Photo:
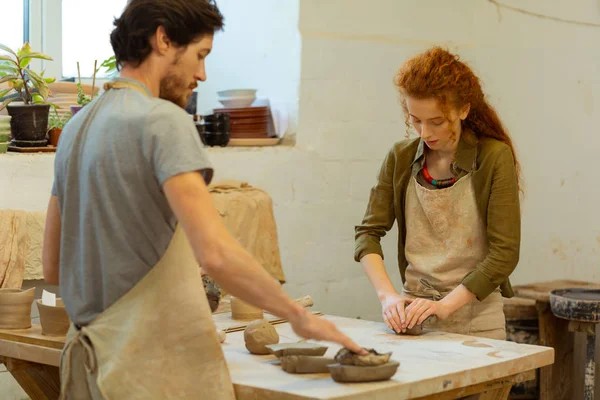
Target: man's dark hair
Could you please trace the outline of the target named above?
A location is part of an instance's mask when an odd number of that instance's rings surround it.
[[[114,21],[115,28],[110,35],[111,44],[119,67],[126,63],[130,63],[135,66],[139,66],[153,52],[149,41],[160,25],[164,28],[167,35],[176,45],[184,47],[203,36],[223,29],[224,19],[214,0],[129,0],[127,5],[121,16]]]

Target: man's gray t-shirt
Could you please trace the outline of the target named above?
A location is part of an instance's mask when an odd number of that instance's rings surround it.
[[[171,177],[185,172],[200,171],[208,184],[213,172],[191,116],[173,103],[153,97],[145,86],[135,81],[118,78],[138,85],[147,95],[135,89],[114,89],[106,92],[75,115],[63,130],[55,159],[55,173],[52,194],[58,197],[61,219],[60,268],[60,292],[73,323],[84,325],[89,323],[131,289],[160,260],[171,240],[176,224],[175,217],[162,190],[162,184]]]

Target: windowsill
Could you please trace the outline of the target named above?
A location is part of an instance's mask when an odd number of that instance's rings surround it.
[[[203,147],[209,152],[221,153],[222,152],[250,152],[262,151],[269,152],[267,151],[293,150],[297,149],[295,135],[291,136],[286,135],[278,144],[270,146],[228,146],[224,147],[216,146],[212,147],[208,146]],[[38,152],[26,153],[7,151],[9,152],[0,154],[0,156],[53,156],[57,153],[54,152]]]

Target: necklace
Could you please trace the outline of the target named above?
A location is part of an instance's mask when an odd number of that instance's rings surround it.
[[[422,173],[422,174],[425,180],[432,185],[438,188],[446,188],[452,186],[456,181],[457,180],[453,177],[448,179],[437,180],[432,178],[428,171],[426,162],[425,161],[423,166]]]

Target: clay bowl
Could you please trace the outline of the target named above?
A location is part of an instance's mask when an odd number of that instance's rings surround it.
[[[40,321],[43,335],[52,336],[64,336],[67,334],[70,324],[70,320],[68,316],[62,300],[58,298],[56,300],[56,306],[43,305],[41,300],[36,301],[40,316]]]
[[[398,361],[391,361],[387,363],[377,366],[359,366],[336,364],[332,364],[328,365],[329,370],[334,381],[342,383],[357,382],[371,382],[388,380],[395,374],[400,364]]]
[[[31,308],[33,303],[35,292],[35,288],[31,288],[26,290],[18,289],[0,289],[0,329],[26,329],[31,327]]]

